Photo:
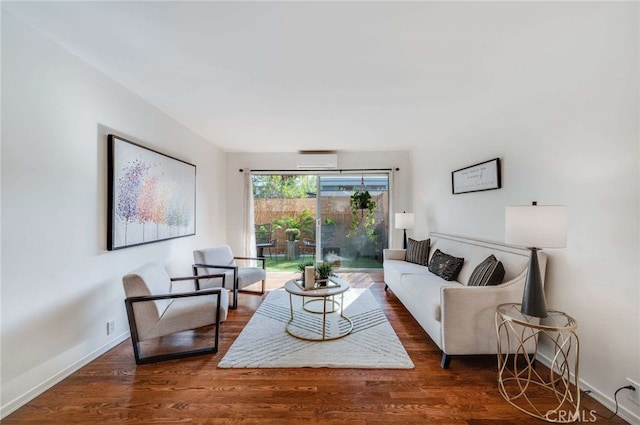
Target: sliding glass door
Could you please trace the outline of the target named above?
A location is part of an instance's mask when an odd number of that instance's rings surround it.
[[[340,269],[366,269],[382,267],[382,250],[388,246],[389,222],[389,176],[387,172],[332,173],[298,174],[253,174],[253,183],[256,239],[259,253],[266,256],[272,269],[296,268],[298,263],[328,261]]]
[[[329,261],[341,268],[355,269],[368,268],[380,268],[382,264],[382,250],[388,246],[389,184],[388,174],[367,174],[355,175],[342,174],[338,175],[318,175],[318,203],[319,235],[317,243],[317,259]],[[361,205],[357,202],[360,195],[368,202]]]

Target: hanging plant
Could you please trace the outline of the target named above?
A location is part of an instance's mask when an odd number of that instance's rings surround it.
[[[351,229],[347,235],[347,237],[353,236],[362,225],[368,237],[373,240],[374,224],[375,226],[374,212],[378,204],[373,200],[371,194],[365,190],[363,191],[355,191],[350,198],[350,204],[352,215]]]
[[[353,210],[362,210],[369,209],[370,203],[373,202],[375,209],[375,203],[372,198],[369,192],[365,190],[366,191],[356,191],[351,195],[350,200],[350,205]]]

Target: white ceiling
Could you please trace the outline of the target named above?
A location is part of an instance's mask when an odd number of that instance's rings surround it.
[[[560,31],[564,21],[555,19],[549,8],[569,7],[559,4],[460,2],[129,2],[4,2],[2,7],[37,28],[70,51],[226,151],[289,152],[300,150],[408,150],[413,146],[435,140],[477,113],[479,100],[491,95],[520,68],[552,41],[545,34]]]

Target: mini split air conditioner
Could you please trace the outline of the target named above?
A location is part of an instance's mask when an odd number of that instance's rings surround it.
[[[338,165],[338,161],[337,154],[325,153],[320,154],[299,154],[297,160],[297,169],[335,169]]]

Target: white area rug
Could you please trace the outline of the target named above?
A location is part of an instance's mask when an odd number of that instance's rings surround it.
[[[270,292],[218,365],[221,368],[286,368],[309,367],[407,369],[414,368],[414,365],[373,295],[368,289],[354,288],[344,293],[344,314],[351,319],[354,325],[353,331],[344,338],[319,342],[302,340],[286,333],[285,327],[290,318],[289,295],[283,288]],[[309,313],[302,310],[302,298],[293,295],[294,317],[307,331],[322,335],[322,315]],[[345,320],[338,320],[339,315],[335,313],[327,316],[329,330],[346,325]]]

